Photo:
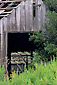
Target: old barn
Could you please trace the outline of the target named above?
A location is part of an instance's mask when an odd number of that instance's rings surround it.
[[[45,21],[46,20],[45,15],[47,10],[45,5],[42,0],[18,0],[14,1],[0,1],[0,64],[4,65],[3,64],[5,65],[6,72],[7,70],[10,71],[11,65],[11,54],[12,52],[18,52],[17,53],[17,54],[15,53],[15,55],[14,54],[14,53],[13,54],[14,56],[18,56],[21,57],[19,56],[23,57],[21,56],[27,56],[25,60],[23,59],[25,62],[27,66],[28,64],[28,56],[32,56],[33,53],[32,53],[34,49],[34,46],[32,42],[29,42],[29,35],[27,35],[31,32],[38,31],[36,30],[45,31],[44,27],[43,29],[43,24]],[[22,63],[22,69],[21,67],[20,69],[19,62],[17,65],[22,72],[23,70],[22,71],[23,65]],[[26,53],[26,52],[23,54],[19,52],[23,52],[26,51],[30,53]],[[18,61],[18,58],[17,59]]]

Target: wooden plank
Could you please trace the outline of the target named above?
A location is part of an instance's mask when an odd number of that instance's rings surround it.
[[[3,46],[4,46],[3,50],[4,56],[4,66],[6,62],[5,55],[6,57],[6,33],[4,31],[4,41]],[[6,67],[6,66],[5,65],[5,67]]]
[[[7,5],[9,6],[6,7],[9,7],[13,5],[13,2]]]
[[[0,14],[4,12],[6,10],[0,10]]]
[[[7,31],[10,32],[10,15],[8,15],[7,18]]]
[[[13,19],[13,12],[11,11],[10,15],[9,13],[9,18],[10,28],[9,32],[12,32],[13,30],[13,21],[12,23]]]
[[[2,60],[1,61],[3,65],[4,63],[4,38],[3,27],[3,17],[1,20],[1,56]]]
[[[2,23],[1,25],[2,21],[0,18],[0,64],[2,64],[2,60],[1,51],[1,33]]]
[[[7,13],[9,14],[13,11],[7,11],[9,12],[2,12],[6,14]]]
[[[15,32],[16,30],[16,26],[15,13],[15,9],[13,9],[11,15],[10,13],[7,17],[7,28],[8,32]]]
[[[18,7],[16,9],[16,24],[17,30],[19,33],[20,29],[20,15],[21,17],[20,10],[20,5],[18,5]]]
[[[32,31],[33,31],[33,0],[32,0],[30,1],[29,1],[28,5],[29,3],[29,30]]]
[[[1,34],[0,37],[0,65],[2,63],[1,60],[2,60],[1,53]]]
[[[3,63],[5,63],[5,59],[6,53],[6,39],[5,41],[6,37],[6,33],[5,35],[6,29],[6,27],[5,27],[7,23],[6,19],[7,18],[3,17],[3,59],[4,57]]]
[[[21,15],[20,13],[21,16],[20,17],[20,23],[21,29],[20,30],[21,32],[25,31],[25,6],[23,1],[20,5],[21,5],[20,8],[21,12],[20,10]]]
[[[7,39],[8,38],[7,34],[8,36],[7,31],[7,17],[5,17],[4,22],[4,26],[5,24],[4,29],[5,35],[4,42],[6,43],[4,43],[5,55],[5,64],[4,62],[6,73],[7,71],[7,44],[8,46]]]
[[[0,8],[0,10],[5,10],[8,9],[6,10],[14,9],[10,7],[9,8],[5,7],[7,8]]]
[[[5,9],[9,10],[12,9],[17,8],[17,6],[15,7],[10,7],[0,8],[0,10],[7,10]]]
[[[20,2],[25,0],[13,0],[15,1],[11,0],[13,1],[0,1],[0,3],[4,3],[13,2]]]
[[[41,30],[41,1],[40,0],[36,0],[36,26],[37,30]]]
[[[1,14],[0,17],[7,17],[9,15],[7,14],[5,15]]]
[[[4,17],[4,32],[6,32],[6,31],[7,19],[8,18]]]
[[[1,33],[1,18],[0,20],[0,35]]]
[[[27,0],[25,3],[25,19],[26,25],[25,23],[26,29],[26,31],[30,31],[29,28],[29,5]]]
[[[0,6],[0,9],[4,4],[3,2]]]
[[[15,23],[16,25],[15,16],[15,9],[13,9],[12,14],[12,29],[13,27],[12,31],[16,31],[16,27]]]
[[[41,17],[42,15],[41,19],[42,29],[43,33],[45,30],[43,26],[45,22],[46,18],[45,16],[46,12],[46,7],[44,3],[42,1],[41,6]]]

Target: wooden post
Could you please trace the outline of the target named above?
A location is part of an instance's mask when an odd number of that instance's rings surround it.
[[[1,19],[0,21],[0,64],[2,64],[2,60],[1,51],[1,31],[2,23],[1,25],[2,21]]]
[[[4,36],[3,25],[3,17],[1,20],[1,54],[2,60],[1,61],[3,66],[4,62]]]
[[[5,45],[6,44],[5,46],[6,50],[5,48],[6,52],[5,55],[6,53],[5,57],[6,62],[5,60],[6,64],[6,65],[5,69],[8,74],[7,67],[7,51],[8,41],[7,37],[8,39],[7,27],[7,17],[4,19],[6,20],[5,27],[6,27],[5,32],[5,43],[6,41]]]
[[[8,45],[7,41],[8,35],[6,31],[6,57],[5,55],[6,63],[6,70],[8,73],[7,68],[7,61],[8,63],[7,58],[7,45]]]

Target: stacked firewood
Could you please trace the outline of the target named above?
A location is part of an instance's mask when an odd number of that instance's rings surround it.
[[[30,63],[30,58],[31,54],[28,52],[17,52],[19,53],[13,52],[15,53],[11,53],[11,63],[15,64],[16,63],[20,64],[21,63],[25,63],[27,58],[28,58],[28,63]]]

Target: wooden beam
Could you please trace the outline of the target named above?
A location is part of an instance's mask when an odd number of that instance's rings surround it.
[[[0,15],[0,17],[7,17],[9,15],[7,14],[5,15]]]
[[[8,10],[16,8],[19,6],[15,6],[17,7],[12,7],[0,8],[0,10],[5,10],[10,9]]]
[[[0,10],[7,10],[8,9],[9,10],[14,8],[9,8],[5,7],[7,8],[0,8]]]
[[[0,10],[0,14],[4,12],[6,10]]]
[[[10,12],[4,12],[1,14],[6,13],[4,14],[8,13],[8,14],[12,12],[13,11],[8,11]]]
[[[8,7],[9,7],[13,5],[13,3],[12,3],[7,6]]]
[[[0,9],[4,4],[3,2],[0,6]]]
[[[25,0],[16,0],[18,1],[14,0],[16,1],[0,1],[0,3],[4,3],[13,2],[20,2]]]

